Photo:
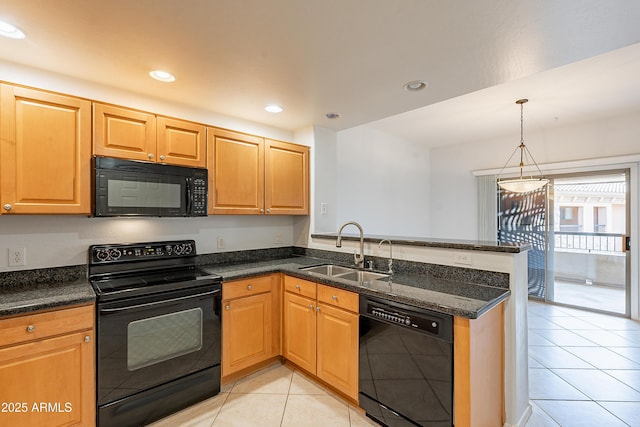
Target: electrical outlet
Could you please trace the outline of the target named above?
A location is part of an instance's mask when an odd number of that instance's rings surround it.
[[[320,211],[321,215],[327,215],[328,213],[328,204],[326,203],[321,203],[320,206]]]
[[[8,266],[22,266],[26,265],[26,248],[10,248],[8,251]]]
[[[224,237],[218,237],[217,240],[217,248],[220,249],[224,249],[225,247],[225,241]]]
[[[459,264],[467,265],[471,265],[472,263],[472,255],[468,253],[465,253],[459,252],[454,254],[454,263]]]

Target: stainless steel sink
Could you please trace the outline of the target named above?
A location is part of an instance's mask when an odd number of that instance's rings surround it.
[[[315,274],[352,281],[360,283],[367,282],[389,277],[389,275],[387,274],[355,269],[331,264],[301,268],[301,270],[314,274]]]
[[[328,276],[334,276],[351,272],[355,272],[355,270],[350,268],[340,266],[336,265],[328,264],[327,265],[323,265],[311,267],[302,268],[301,270],[306,271],[310,273],[314,273],[323,275]]]
[[[366,271],[358,270],[336,276],[341,279],[350,280],[360,282],[367,282],[389,277],[389,275],[381,273]]]

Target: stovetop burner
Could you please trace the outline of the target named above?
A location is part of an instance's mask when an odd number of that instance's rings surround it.
[[[97,295],[100,300],[130,297],[178,289],[204,286],[221,282],[221,277],[203,271],[195,265],[196,250],[195,241],[191,240],[173,241],[127,244],[93,245],[89,248],[89,279]]]

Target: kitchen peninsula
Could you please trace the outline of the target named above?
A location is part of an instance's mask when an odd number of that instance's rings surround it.
[[[355,238],[344,235],[344,252],[336,252],[334,236],[313,234],[309,246],[206,254],[199,256],[198,263],[203,269],[221,275],[225,283],[272,275],[304,280],[357,293],[391,297],[395,300],[448,314],[468,325],[492,319],[495,313],[504,313],[504,425],[525,425],[528,407],[526,351],[526,335],[522,336],[520,327],[526,332],[526,254],[527,246],[419,239],[403,241],[397,238],[391,238],[394,250],[394,274],[390,280],[355,287],[348,281],[324,278],[306,272],[301,268],[328,263],[352,264],[352,258],[349,247]],[[9,277],[13,286],[0,288],[3,302],[0,306],[0,316],[9,318],[36,311],[62,307],[59,292],[54,292],[55,298],[48,302],[44,295],[50,291],[40,277],[36,289],[29,286],[30,280],[25,280],[26,287],[20,287],[16,280],[21,275],[17,272],[0,273],[3,285]],[[366,246],[365,255],[367,260],[373,261],[375,270],[385,270],[388,253],[387,246],[382,246],[379,252]],[[72,288],[74,292],[70,304],[76,304],[78,280],[76,275]],[[366,244],[378,243],[379,236],[365,237]],[[471,400],[467,413],[469,417],[476,411]],[[54,280],[51,287],[64,287],[68,285]],[[33,294],[42,290],[43,298],[39,299]],[[524,380],[513,377],[521,374],[524,369]],[[21,301],[21,294],[30,301]],[[281,300],[281,289],[276,295]],[[520,358],[524,354],[524,366]],[[509,421],[517,416],[519,420]],[[524,295],[519,287],[524,287]]]

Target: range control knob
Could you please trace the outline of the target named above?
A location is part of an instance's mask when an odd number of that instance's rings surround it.
[[[411,325],[411,321],[410,318],[406,317],[404,322],[407,326]]]
[[[108,260],[109,256],[109,254],[107,250],[105,249],[97,249],[95,255],[96,259],[100,261],[104,261]]]
[[[120,258],[122,254],[120,250],[116,248],[116,249],[111,250],[110,255],[111,259],[116,260]]]

